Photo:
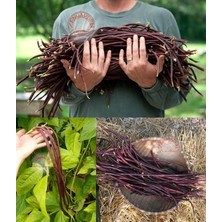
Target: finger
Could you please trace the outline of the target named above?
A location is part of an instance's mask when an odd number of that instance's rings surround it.
[[[159,57],[156,66],[157,64],[157,77],[161,71],[162,72],[164,64],[165,59],[164,55],[160,55]]]
[[[61,62],[62,63],[64,68],[65,68],[67,76],[68,75],[73,81],[76,77],[76,73],[74,69],[73,68],[72,69],[68,60],[62,59]]]
[[[32,137],[36,135],[37,134],[39,134],[39,131],[37,130],[31,130],[31,132],[26,133]]]
[[[96,41],[94,38],[92,38],[91,43],[91,63],[93,64],[97,64],[98,62],[98,54],[97,50]]]
[[[23,129],[19,130],[17,133],[16,131],[16,136],[20,137],[24,135],[26,133],[25,129]]]
[[[37,130],[33,130],[29,135],[34,139],[38,139],[39,137],[43,138],[42,133]],[[45,138],[49,137],[48,134],[43,132],[45,137],[47,137]],[[50,128],[49,132],[50,130],[50,134],[53,134],[53,132]]]
[[[124,60],[124,51],[125,50],[121,49],[119,55],[119,64],[123,71],[126,73],[127,69],[127,66]]]
[[[90,48],[89,41],[85,41],[84,43],[83,54],[83,62],[82,60],[83,65],[90,63]]]
[[[145,39],[146,38],[142,37],[140,39],[140,47],[139,51],[140,55],[139,56],[141,61],[143,62],[147,62],[146,51]]]
[[[41,148],[46,147],[46,143],[44,141],[43,143],[39,143],[36,147],[36,149],[37,149]]]
[[[46,140],[42,137],[38,137],[36,140],[37,144],[44,142]]]
[[[70,69],[70,65],[68,61],[64,59],[62,59],[61,62],[63,65],[63,66],[66,70],[66,71]]]
[[[37,142],[37,140],[42,141],[44,140],[42,135],[43,134],[39,133],[35,135],[34,134],[33,139],[35,139]]]
[[[138,42],[138,35],[134,35],[133,38],[133,59],[138,60],[139,58]]]
[[[99,42],[99,55],[98,64],[100,68],[103,68],[104,64],[104,56],[105,58],[104,51],[104,47],[103,42]],[[108,53],[107,54],[108,56]]]
[[[103,76],[105,76],[108,70],[111,60],[111,51],[110,49],[107,53],[107,54],[104,65],[103,72]]]
[[[129,38],[127,40],[127,47],[126,52],[127,62],[130,62],[132,59],[132,40],[133,39]]]

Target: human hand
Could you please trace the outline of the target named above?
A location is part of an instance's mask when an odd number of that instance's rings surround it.
[[[35,130],[27,134],[25,130],[23,128],[16,133],[16,159],[17,163],[16,170],[16,175],[17,173],[19,168],[22,163],[34,150],[44,147],[46,147],[46,144],[43,137],[39,132]]]
[[[127,47],[126,52],[127,64],[124,60],[124,50],[122,49],[120,50],[119,59],[119,64],[122,69],[129,78],[133,81],[137,83],[140,87],[145,88],[149,88],[153,86],[156,82],[158,76],[161,71],[162,71],[164,63],[164,55],[159,56],[156,64],[152,64],[148,61],[147,57],[145,39],[146,38],[142,37],[138,38],[138,35],[134,35],[133,38],[133,44],[131,38],[127,38]]]
[[[67,74],[71,79],[79,90],[86,92],[91,90],[102,81],[106,74],[108,70],[110,64],[111,58],[111,53],[110,49],[105,57],[103,42],[99,42],[97,51],[96,40],[93,38],[91,41],[91,48],[89,41],[84,42],[83,55],[83,59],[82,63],[83,67],[79,70],[70,69],[69,67],[70,65],[68,61],[63,59],[60,61],[64,64],[63,65],[66,70]]]

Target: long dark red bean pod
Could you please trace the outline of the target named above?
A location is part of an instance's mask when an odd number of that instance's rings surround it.
[[[65,208],[68,209],[68,199],[66,191],[66,187],[63,173],[62,168],[61,158],[60,154],[59,145],[59,141],[57,135],[54,130],[50,127],[44,125],[40,126],[36,126],[35,128],[32,129],[37,131],[41,134],[45,141],[53,166],[57,182],[60,199],[60,203],[61,209],[65,212],[66,212]]]
[[[139,24],[127,24],[120,27],[103,27],[93,31],[66,35],[59,39],[55,39],[51,38],[51,42],[47,43],[42,41],[40,45],[38,41],[38,46],[41,52],[30,59],[31,60],[36,58],[41,60],[32,65],[26,76],[17,83],[17,85],[31,77],[35,80],[35,84],[34,89],[29,99],[30,101],[34,100],[37,94],[42,93],[46,96],[45,102],[40,109],[44,114],[44,109],[51,99],[53,99],[53,106],[48,116],[54,116],[59,104],[60,98],[70,92],[70,79],[67,75],[60,60],[63,59],[67,59],[70,63],[70,68],[74,68],[79,72],[82,66],[83,46],[85,40],[95,39],[97,43],[101,41],[104,43],[104,49],[106,54],[110,49],[112,52],[112,59],[106,76],[99,86],[101,87],[105,85],[107,81],[114,80],[129,80],[128,78],[119,66],[119,55],[120,49],[124,49],[126,52],[127,38],[132,38],[135,33],[140,37],[144,36],[146,46],[148,61],[155,65],[158,56],[165,55],[165,61],[163,70],[158,77],[168,85],[179,91],[182,97],[186,100],[185,93],[192,87],[198,92],[193,85],[192,81],[196,82],[197,80],[194,69],[204,70],[192,62],[197,62],[190,58],[195,52],[195,50],[185,50],[183,46],[186,45],[187,41],[173,37],[168,36],[151,28],[150,26]]]
[[[204,175],[190,171],[180,172],[172,168],[166,166],[166,163],[162,162],[150,157],[142,157],[134,148],[129,138],[126,137],[110,129],[103,129],[110,134],[115,134],[115,139],[106,141],[109,145],[105,148],[97,147],[97,180],[99,184],[110,182],[118,185],[118,187],[124,187],[138,194],[145,195],[155,195],[175,201],[177,203],[183,200],[188,200],[193,197],[198,198],[204,196],[204,191],[200,188],[205,180]]]

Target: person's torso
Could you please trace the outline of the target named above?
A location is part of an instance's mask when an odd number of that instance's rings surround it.
[[[95,0],[86,3],[81,5],[74,6],[63,11],[58,18],[61,25],[64,29],[62,35],[68,34],[73,32],[85,30],[95,30],[99,28],[108,26],[113,27],[119,26],[131,23],[139,23],[149,25],[156,30],[164,33],[170,35],[179,35],[177,28],[174,23],[174,18],[170,11],[164,8],[159,7],[138,1],[132,9],[118,13],[110,13],[106,11],[99,8],[96,4]],[[170,28],[175,27],[174,33],[168,33]],[[57,38],[62,36],[56,36]]]
[[[134,7],[130,10],[118,13],[110,13],[99,8],[94,0],[87,3],[69,8],[63,11],[57,19],[58,27],[54,28],[53,37],[59,38],[63,35],[76,32],[95,30],[102,27],[114,27],[132,23],[150,24],[152,28],[167,34],[179,36],[179,31],[175,25],[173,16],[168,10],[138,1]],[[130,85],[123,83],[116,83],[110,98],[110,104],[107,104],[109,95],[107,90],[103,95],[99,92],[95,90],[90,96],[90,99],[84,100],[84,102],[80,104],[74,104],[70,109],[70,116],[87,116],[98,117],[102,116],[113,117],[123,116],[128,117],[160,117],[164,116],[164,111],[151,106],[144,97],[139,87],[135,84]],[[175,30],[169,29],[170,26],[175,27]]]

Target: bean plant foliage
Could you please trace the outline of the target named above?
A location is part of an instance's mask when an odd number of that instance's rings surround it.
[[[27,132],[38,126],[45,125],[53,129],[58,137],[62,171],[65,183],[65,190],[67,198],[67,206],[62,208],[55,167],[50,157],[48,150],[43,148],[35,151],[31,156],[26,159],[21,166],[18,173],[16,183],[16,222],[66,222],[70,221],[77,222],[96,222],[96,158],[95,154],[96,150],[96,119],[94,118],[43,118],[17,118],[17,129],[24,128]]]

